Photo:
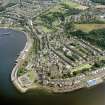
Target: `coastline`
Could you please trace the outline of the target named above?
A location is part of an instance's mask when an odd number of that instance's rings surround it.
[[[82,81],[67,88],[66,87],[64,88],[60,88],[50,87],[38,85],[36,84],[28,86],[27,87],[23,85],[17,76],[17,72],[19,67],[20,64],[21,66],[21,62],[27,58],[27,54],[29,53],[30,49],[32,46],[32,40],[30,36],[29,37],[29,33],[27,33],[17,28],[11,28],[13,29],[24,32],[25,36],[26,34],[27,41],[24,48],[20,53],[20,54],[16,60],[17,62],[12,71],[11,76],[11,80],[13,84],[17,89],[18,90],[22,93],[24,93],[28,91],[28,90],[39,89],[44,90],[50,93],[62,93],[69,92],[81,89],[82,88],[87,88],[87,89],[89,88],[97,85],[104,82],[103,78],[105,75],[100,74],[102,75],[101,76],[98,80],[97,78],[99,77],[94,78],[96,77],[93,77],[89,76],[91,77],[89,80],[89,78],[86,80]],[[91,86],[88,86],[87,82],[91,79],[92,80],[96,80],[97,83]],[[7,26],[6,28],[8,28]],[[23,58],[25,59],[22,59]]]
[[[50,88],[37,85],[30,85],[29,87],[21,86],[23,85],[17,76],[17,74],[19,66],[20,65],[22,60],[24,60],[22,58],[23,54],[25,56],[24,59],[25,60],[27,56],[27,55],[31,48],[33,44],[33,39],[28,35],[30,34],[22,30],[24,29],[20,27],[9,27],[5,25],[6,26],[0,26],[0,28],[9,29],[10,29],[18,31],[23,32],[26,37],[26,41],[27,39],[25,46],[21,52],[20,50],[20,53],[16,60],[15,59],[16,63],[16,64],[13,68],[11,74],[11,81],[14,87],[15,88],[21,93],[25,93],[29,90],[37,89],[42,90],[46,90],[46,91],[51,93],[52,91],[52,89]]]
[[[23,85],[17,76],[17,73],[19,66],[21,63],[23,59],[22,58],[24,55],[24,61],[27,57],[28,52],[29,54],[30,48],[31,48],[33,44],[31,43],[33,43],[33,39],[31,38],[29,34],[31,33],[29,33],[24,31],[24,29],[20,27],[7,27],[9,26],[5,27],[7,26],[3,27],[4,26],[0,27],[1,28],[13,29],[14,30],[23,32],[26,37],[27,40],[25,46],[21,52],[20,50],[20,53],[16,60],[17,63],[16,64],[13,69],[11,73],[11,81],[14,86],[18,91],[19,89],[19,92],[24,93],[28,91],[29,90],[38,90],[36,89],[44,90],[50,93],[62,93],[69,92],[81,89],[82,88],[87,88],[87,89],[91,87],[94,87],[92,86],[88,87],[86,84],[87,81],[84,81],[84,84],[81,84],[78,86],[79,85],[75,86],[76,85],[69,87],[71,88],[60,88],[50,87],[38,85],[37,84],[31,85],[27,87],[24,86],[24,83]],[[103,81],[100,82],[95,84],[94,86],[98,85],[99,84],[104,82],[104,80],[103,77],[105,77],[105,75],[101,77],[99,78],[103,79]],[[92,78],[93,80],[98,78]]]
[[[24,32],[25,35],[27,40],[25,46],[21,52],[20,53],[17,59],[16,58],[16,62],[17,62],[12,71],[11,76],[11,80],[13,84],[20,92],[24,93],[29,89],[27,88],[22,86],[17,76],[17,72],[20,65],[23,59],[24,60],[25,60],[29,52],[31,47],[32,47],[32,40],[28,34],[28,33],[23,31],[23,30],[16,28],[11,28],[9,29],[14,29],[18,31]],[[7,28],[9,27],[4,27]],[[23,58],[23,56],[24,56],[24,57]]]
[[[23,28],[19,27],[8,27],[8,26],[6,23],[5,26],[0,26],[0,28],[7,29],[15,30],[18,31],[23,32],[26,37],[26,41],[25,46],[21,52],[20,50],[20,53],[16,60],[17,63],[16,64],[13,68],[11,74],[11,81],[15,88],[16,87],[20,92],[25,93],[28,89],[29,88],[22,87],[20,83],[19,82],[17,75],[18,68],[20,63],[19,63],[21,59],[19,59],[23,57],[22,56],[23,54],[27,55],[30,48],[31,48],[32,44],[32,40],[29,36],[27,32],[23,31]]]

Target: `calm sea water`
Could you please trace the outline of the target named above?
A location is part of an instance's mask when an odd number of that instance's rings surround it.
[[[74,92],[61,94],[49,94],[43,91],[39,91],[41,90],[27,92],[26,94],[22,94],[17,91],[12,84],[10,80],[10,76],[12,69],[14,65],[14,63],[19,53],[24,47],[26,42],[26,38],[24,34],[24,33],[12,30],[6,29],[0,29],[0,102],[3,103],[1,102],[8,104],[19,105],[23,104],[21,105],[105,105],[105,83],[102,84],[95,87],[93,87],[89,89],[82,89]],[[9,33],[9,35],[8,35],[4,33]]]

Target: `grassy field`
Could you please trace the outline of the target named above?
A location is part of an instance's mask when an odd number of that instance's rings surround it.
[[[62,0],[62,4],[63,3],[67,5],[71,8],[79,9],[84,10],[88,8],[88,7],[80,5],[80,4],[73,2],[69,0]]]
[[[42,31],[46,33],[48,32],[52,32],[53,30],[54,29],[50,29],[44,26],[42,26]]]
[[[87,69],[92,67],[92,65],[88,64],[82,64],[76,68],[71,70],[72,72],[76,71],[80,71],[84,69]]]
[[[62,12],[64,9],[62,5],[59,5],[55,6],[48,11],[49,12],[57,12],[55,11],[59,12]],[[46,11],[46,13],[47,13],[47,12]]]
[[[100,29],[105,28],[105,24],[75,24],[76,29],[79,29],[85,32],[88,32],[96,29]]]
[[[35,77],[35,72],[34,71],[30,71],[29,70],[28,75],[31,81],[32,79],[32,81],[35,80],[36,76]]]
[[[76,8],[78,8],[83,7],[81,5],[70,1],[71,0],[62,0],[62,3],[54,6],[54,7],[50,9],[45,13],[38,18],[37,17],[37,22],[41,24],[42,28],[41,27],[42,31],[46,32],[44,33],[48,32],[52,32],[57,30],[59,26],[60,22],[60,20],[58,19],[64,18],[69,15],[69,16],[72,15],[77,14],[82,11]],[[69,11],[66,11],[67,10]]]

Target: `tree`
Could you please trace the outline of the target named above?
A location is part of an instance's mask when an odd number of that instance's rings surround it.
[[[64,32],[67,34],[71,34],[69,33],[74,31],[74,24],[71,22],[68,22],[64,23]]]

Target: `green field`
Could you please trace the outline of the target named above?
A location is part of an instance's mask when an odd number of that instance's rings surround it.
[[[82,11],[78,9],[77,8],[78,7],[81,5],[71,2],[69,2],[69,5],[64,3],[60,4],[59,3],[56,7],[56,5],[45,13],[41,15],[41,16],[37,18],[37,23],[39,23],[42,30],[43,31],[46,33],[47,32],[54,32],[58,29],[60,24],[64,22],[66,17],[72,15],[78,14]],[[73,7],[77,7],[75,8]]]
[[[80,5],[80,4],[73,2],[70,0],[61,0],[63,4],[65,4],[69,6],[71,8],[79,9],[84,10],[88,8],[88,7]]]
[[[31,71],[28,72],[28,76],[31,81],[35,80],[36,76],[35,77],[35,72],[31,70]]]
[[[83,30],[81,31],[88,32],[93,30],[105,28],[105,24],[75,24],[76,29]]]
[[[92,65],[88,64],[81,64],[80,66],[76,67],[77,68],[70,70],[73,72],[78,71],[82,71],[84,69],[88,69],[92,67]]]

